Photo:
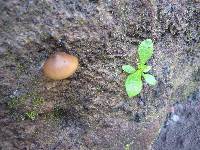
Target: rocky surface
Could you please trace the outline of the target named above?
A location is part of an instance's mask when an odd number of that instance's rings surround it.
[[[1,0],[0,5],[0,118],[0,149],[73,149],[107,149],[120,150],[126,147],[139,150],[152,149],[152,144],[158,133],[167,113],[176,101],[184,100],[198,89],[199,83],[199,74],[200,54],[198,45],[199,39],[199,18],[199,1],[189,0],[166,1],[156,0],[103,0],[44,0],[28,0],[24,1],[16,0],[9,1]],[[136,65],[137,61],[136,49],[139,42],[147,38],[154,39],[155,47],[154,57],[148,63],[154,67],[151,73],[156,76],[158,83],[154,88],[145,84],[141,95],[131,99],[127,97],[123,84],[126,75],[122,71],[121,66],[128,63]],[[75,75],[68,79],[60,81],[52,81],[45,78],[40,71],[44,61],[48,56],[57,51],[64,51],[79,57],[80,66]]]
[[[154,145],[153,149],[158,150],[199,150],[200,148],[200,96],[200,92],[199,90],[190,96],[189,95],[187,102],[178,102],[172,107],[171,112],[167,115],[167,119],[164,124],[161,130],[159,138],[157,140]]]

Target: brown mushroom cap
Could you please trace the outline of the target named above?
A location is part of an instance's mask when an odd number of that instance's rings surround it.
[[[43,69],[44,75],[51,79],[55,80],[59,80],[67,78],[73,74],[77,69],[78,67],[78,61],[77,57],[67,54],[64,52],[56,52],[56,53],[52,55],[48,58],[44,64]]]

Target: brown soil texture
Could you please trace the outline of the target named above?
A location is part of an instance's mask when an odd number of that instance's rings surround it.
[[[125,149],[142,150],[153,149],[153,144],[168,113],[176,102],[187,100],[192,93],[198,92],[199,84],[200,61],[199,40],[199,14],[200,3],[196,0],[9,0],[0,0],[0,121],[0,149],[7,150],[29,149],[34,150],[66,150],[121,150]],[[127,75],[121,69],[122,65],[127,64],[137,65],[137,45],[146,38],[151,38],[154,42],[154,57],[147,63],[153,67],[150,73],[155,75],[158,82],[154,87],[147,85],[144,81],[143,90],[139,96],[132,98],[128,98],[124,88],[124,81]],[[44,77],[41,71],[42,65],[48,56],[58,51],[62,51],[79,57],[79,69],[73,76],[65,80],[53,81]],[[31,111],[34,115],[31,121],[29,115]]]

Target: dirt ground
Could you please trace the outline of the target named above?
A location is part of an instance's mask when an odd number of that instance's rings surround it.
[[[47,150],[117,150],[129,149],[134,150],[162,149],[162,145],[156,144],[162,126],[165,121],[167,114],[171,112],[175,103],[187,100],[191,95],[199,92],[200,61],[199,40],[199,14],[200,3],[196,0],[58,0],[0,0],[0,119],[0,149],[5,150],[25,149],[36,150],[42,149]],[[154,42],[154,57],[147,63],[153,66],[151,73],[155,75],[158,82],[156,86],[152,87],[144,83],[143,90],[139,96],[132,98],[128,98],[124,88],[124,81],[127,75],[122,72],[121,66],[125,64],[137,65],[137,45],[146,38],[151,38]],[[79,57],[79,69],[72,77],[59,81],[53,81],[44,77],[41,71],[42,65],[48,56],[58,51],[63,51]]]

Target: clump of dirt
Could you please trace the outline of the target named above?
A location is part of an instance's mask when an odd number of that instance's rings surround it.
[[[97,149],[122,149],[127,145],[133,149],[141,150],[150,148],[153,141],[156,137],[170,107],[176,101],[185,99],[189,95],[196,90],[199,84],[198,75],[200,63],[198,45],[198,2],[185,0],[171,1],[122,0],[106,1],[77,0],[61,1],[13,1],[0,1],[0,10],[2,14],[0,18],[0,102],[0,121],[1,125],[0,140],[0,147],[4,150],[7,146],[11,149]],[[131,99],[127,97],[124,88],[125,75],[120,67],[124,64],[137,64],[137,47],[140,41],[149,38],[154,40],[155,45],[154,58],[148,62],[153,66],[152,74],[156,75],[158,83],[154,88],[145,84],[142,93],[138,96]],[[44,61],[49,55],[58,51],[64,51],[79,58],[80,64],[78,71],[70,78],[60,81],[54,81],[47,79],[42,75],[41,68]]]

